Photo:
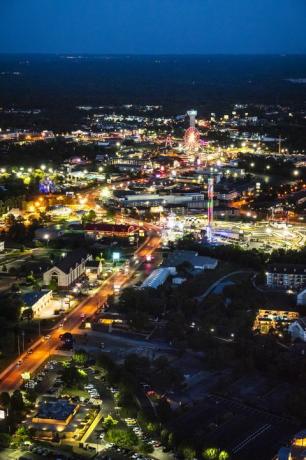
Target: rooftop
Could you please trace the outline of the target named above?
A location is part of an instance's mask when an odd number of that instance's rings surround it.
[[[272,272],[278,273],[299,274],[306,274],[306,265],[302,264],[279,264],[275,263],[277,264],[272,264],[268,265],[267,270],[268,273],[274,273]]]
[[[164,265],[169,266],[176,267],[186,262],[191,264],[194,268],[201,267],[210,267],[214,268],[217,264],[217,260],[210,257],[199,256],[197,252],[193,251],[183,250],[177,250],[169,254],[166,261]]]
[[[45,401],[41,403],[37,412],[34,418],[35,419],[52,420],[56,420],[62,422],[66,421],[73,413],[77,406],[76,404],[73,404],[69,401],[65,399],[58,399],[60,400],[49,401]]]
[[[34,305],[44,296],[50,292],[49,290],[44,290],[40,291],[35,291],[23,294],[22,298],[23,300],[23,301],[28,308],[30,308]]]
[[[70,269],[75,267],[75,266],[80,264],[80,263],[88,258],[88,252],[83,249],[77,249],[67,254],[67,256],[63,258],[60,262],[54,265],[63,272],[67,274],[69,273]]]

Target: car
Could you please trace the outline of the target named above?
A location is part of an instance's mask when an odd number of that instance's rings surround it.
[[[33,353],[33,351],[34,350],[30,349],[28,350],[27,351],[28,356],[29,355]]]
[[[16,367],[19,367],[23,362],[23,360],[19,360],[16,365]]]
[[[49,334],[45,335],[44,338],[45,340],[49,340],[51,337],[51,335]]]

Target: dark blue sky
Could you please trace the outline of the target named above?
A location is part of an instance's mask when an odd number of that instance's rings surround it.
[[[167,54],[183,54],[196,53],[203,54],[226,53],[234,54],[257,53],[306,53],[306,0],[1,0],[0,19],[0,52],[78,53]]]

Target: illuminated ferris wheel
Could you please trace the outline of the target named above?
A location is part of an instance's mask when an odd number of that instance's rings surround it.
[[[184,140],[184,144],[186,149],[190,151],[195,151],[199,148],[200,144],[200,134],[198,130],[196,129],[195,124],[195,120],[197,115],[197,111],[195,110],[189,110],[187,113],[189,117],[190,123],[190,124],[189,128],[185,131]]]
[[[185,131],[184,140],[184,144],[186,149],[194,151],[198,149],[200,145],[200,134],[198,130],[194,127],[190,127]]]

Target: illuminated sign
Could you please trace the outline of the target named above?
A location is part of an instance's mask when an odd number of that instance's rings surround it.
[[[114,252],[112,256],[113,261],[119,261],[120,259],[120,253],[118,252]]]

